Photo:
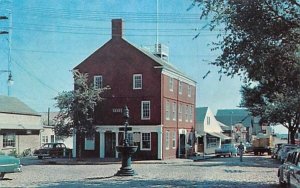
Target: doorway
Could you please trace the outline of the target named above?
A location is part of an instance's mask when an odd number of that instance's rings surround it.
[[[105,157],[112,158],[116,157],[115,156],[115,155],[116,149],[115,151],[116,145],[116,137],[115,133],[111,132],[105,132]]]
[[[186,157],[185,153],[186,155],[186,151],[185,147],[186,143],[186,138],[185,134],[180,134],[179,150],[179,158],[184,158]]]

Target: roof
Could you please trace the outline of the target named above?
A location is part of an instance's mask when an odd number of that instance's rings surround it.
[[[143,53],[149,57],[157,63],[163,67],[161,68],[163,68],[172,72],[186,78],[195,83],[196,83],[196,81],[192,79],[188,76],[175,67],[175,66],[168,62],[158,57],[149,51],[144,48],[139,47],[126,40],[123,37],[122,39],[134,47],[138,50]]]
[[[29,115],[40,116],[37,112],[32,109],[27,105],[18,99],[14,97],[12,97],[4,96],[0,95],[0,113],[7,113],[16,114]]]
[[[204,122],[205,117],[208,109],[208,107],[199,107],[197,108],[196,109],[196,122],[199,123],[203,124]]]
[[[247,127],[251,126],[252,122],[252,117],[250,113],[247,109],[221,109],[217,111],[216,118],[218,121],[226,125],[232,126],[238,123],[242,123],[243,125]]]

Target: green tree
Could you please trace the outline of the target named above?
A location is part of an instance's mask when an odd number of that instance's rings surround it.
[[[79,139],[82,140],[82,138],[87,137],[93,136],[95,132],[95,128],[93,125],[93,121],[94,109],[97,104],[104,99],[99,95],[109,88],[107,87],[99,89],[95,89],[92,85],[88,85],[88,75],[80,73],[77,69],[73,71],[74,79],[74,91],[65,91],[61,93],[55,98],[56,102],[56,107],[59,108],[59,112],[55,118],[55,125],[54,129],[57,136],[65,137],[69,137],[75,132]],[[78,154],[78,158],[81,159],[81,150],[82,146],[80,141],[78,147],[79,149]]]
[[[299,127],[299,114],[300,104],[299,100],[300,88],[300,67],[299,62],[300,26],[300,0],[286,0],[288,1],[275,0],[194,0],[192,7],[196,6],[201,9],[201,19],[209,19],[210,21],[206,26],[213,30],[220,27],[224,28],[223,32],[219,34],[219,41],[212,43],[215,45],[212,50],[218,49],[222,51],[221,55],[215,59],[212,63],[220,68],[219,73],[232,77],[237,75],[243,77],[245,81],[245,85],[242,89],[243,100],[241,104],[248,108],[254,114],[258,114],[264,119],[272,123],[285,122],[292,136]]]

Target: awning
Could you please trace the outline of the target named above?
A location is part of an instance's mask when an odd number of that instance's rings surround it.
[[[231,139],[231,137],[229,137],[223,134],[224,133],[213,132],[209,132],[206,134],[208,134],[215,137],[221,138],[223,140]]]

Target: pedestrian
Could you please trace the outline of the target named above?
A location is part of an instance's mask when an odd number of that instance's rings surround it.
[[[238,147],[240,158],[240,162],[242,162],[243,161],[242,156],[243,158],[244,146],[242,142],[240,142],[240,145]]]

